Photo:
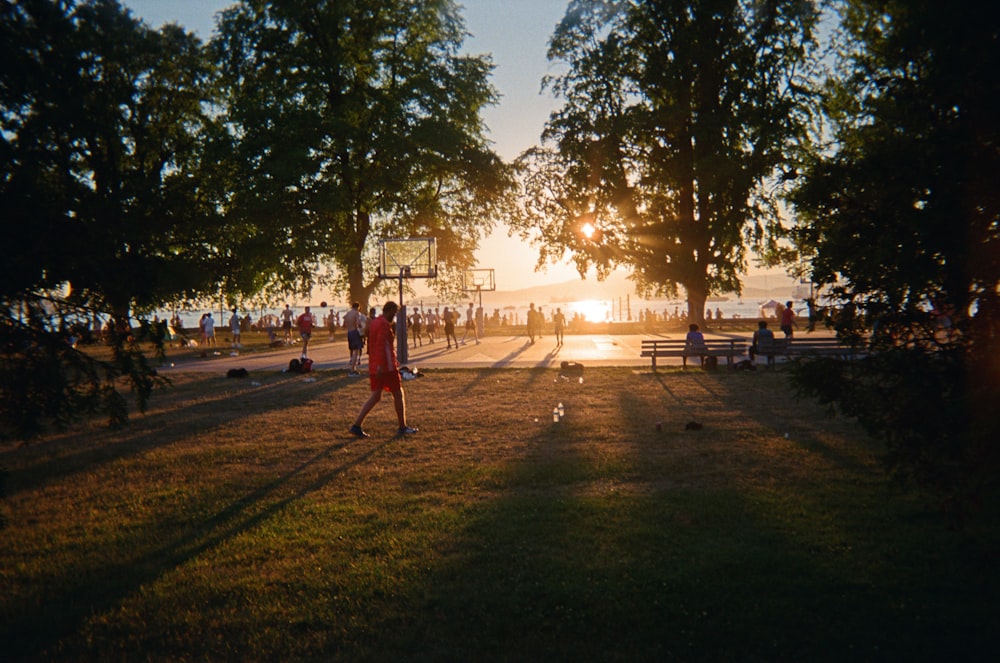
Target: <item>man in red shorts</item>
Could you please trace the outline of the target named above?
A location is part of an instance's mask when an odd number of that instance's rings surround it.
[[[406,422],[405,404],[395,347],[394,319],[398,310],[398,305],[392,300],[384,305],[382,315],[374,318],[369,322],[368,338],[369,372],[371,395],[362,407],[355,422],[349,431],[357,437],[368,437],[362,426],[367,415],[381,399],[383,390],[392,393],[398,424],[397,435],[408,435],[418,432],[416,428],[409,427]]]

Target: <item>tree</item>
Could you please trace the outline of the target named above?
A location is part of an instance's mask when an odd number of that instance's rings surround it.
[[[63,3],[34,2],[10,9],[5,16],[6,46],[3,110],[5,154],[1,196],[18,251],[16,261],[4,263],[5,285],[12,291],[72,283],[72,291],[92,305],[109,310],[124,326],[133,310],[147,310],[180,293],[212,292],[216,249],[224,237],[215,233],[215,202],[202,185],[199,170],[209,118],[211,72],[197,38],[172,25],[156,33],[135,20],[113,0],[93,0],[62,11]]]
[[[130,340],[131,313],[150,309],[179,294],[209,291],[218,270],[214,221],[216,204],[198,178],[205,132],[211,121],[205,104],[210,98],[211,72],[197,38],[172,25],[157,33],[138,22],[114,0],[95,0],[79,3],[35,0],[3,4],[0,12],[0,55],[5,63],[0,76],[0,209],[4,210],[5,238],[12,248],[0,264],[0,347],[3,394],[1,410],[4,431],[25,439],[39,432],[45,419],[59,421],[102,404],[117,423],[126,415],[115,385],[119,376],[129,376],[142,405],[151,390],[153,371]],[[101,313],[115,319],[112,362],[93,362],[68,344],[70,324],[86,324]]]
[[[740,289],[738,274],[746,268],[748,245],[763,249],[778,236],[779,213],[766,185],[793,156],[791,151],[803,132],[807,94],[800,80],[817,18],[813,3],[796,0],[770,2],[653,0],[649,2],[578,0],[572,2],[550,42],[549,58],[567,61],[569,69],[548,82],[565,103],[549,120],[543,138],[549,146],[532,150],[520,158],[527,201],[509,223],[525,237],[539,233],[540,263],[571,251],[581,274],[594,265],[600,278],[616,266],[630,267],[640,288],[674,295],[678,284],[687,292],[689,318],[701,322],[708,294]]]
[[[237,248],[242,257],[277,286],[307,291],[315,282],[318,268],[328,261],[333,264],[337,288],[349,290],[350,299],[365,302],[378,284],[375,273],[375,240],[391,237],[436,237],[443,271],[457,272],[470,265],[479,238],[490,229],[496,209],[511,184],[507,168],[488,147],[479,113],[497,97],[487,78],[492,65],[484,57],[458,56],[464,27],[451,0],[344,0],[336,2],[281,0],[273,2],[242,2],[223,13],[214,47],[224,80],[235,173],[242,184],[228,210],[231,223],[246,229],[250,243]]]
[[[851,0],[841,4],[843,42],[839,46],[839,73],[825,84],[825,106],[830,122],[830,147],[810,160],[792,198],[800,223],[796,234],[800,250],[810,259],[813,281],[830,286],[842,313],[837,317],[842,332],[857,338],[871,331],[871,355],[861,362],[812,364],[798,374],[801,388],[852,415],[886,443],[888,468],[896,475],[938,495],[954,515],[969,506],[997,477],[999,429],[994,411],[1000,387],[1000,314],[1000,200],[995,187],[1000,178],[1000,136],[995,119],[1000,116],[1000,12],[994,7],[962,2],[945,5],[931,1]]]

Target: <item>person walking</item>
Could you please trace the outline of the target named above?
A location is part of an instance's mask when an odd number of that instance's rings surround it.
[[[465,328],[461,342],[464,346],[465,340],[470,331],[471,331],[476,344],[480,344],[480,340],[478,336],[478,330],[474,313],[473,304],[474,303],[470,302],[467,309],[466,314]]]
[[[361,325],[362,316],[360,312],[360,303],[356,301],[352,303],[352,308],[343,316],[343,324],[346,330],[347,340],[350,354],[349,369],[349,376],[356,377],[360,375],[358,368],[360,363],[361,356],[361,352],[364,346]]]
[[[299,333],[303,343],[301,354],[302,359],[308,358],[308,347],[309,343],[315,323],[315,320],[309,306],[306,306],[303,313],[297,318],[296,322]]]
[[[380,400],[384,391],[392,393],[398,426],[397,435],[410,435],[418,432],[418,429],[408,426],[406,417],[405,396],[402,387],[396,351],[394,320],[399,307],[395,302],[389,301],[383,307],[382,314],[370,320],[368,327],[368,348],[371,394],[362,407],[354,423],[350,428],[350,433],[363,439],[370,435],[362,429],[365,418]]]
[[[442,316],[447,344],[447,348],[451,349],[453,339],[454,341],[454,347],[458,349],[458,341],[455,332],[455,314],[446,306],[443,311]]]
[[[554,316],[553,314],[554,331],[556,338],[558,347],[563,345],[563,339],[565,323],[566,323],[565,316],[561,311],[561,308],[557,307]]]
[[[537,320],[537,313],[535,309],[535,305],[532,301],[529,306],[526,316],[526,331],[529,338],[529,344],[535,344],[535,339]]]

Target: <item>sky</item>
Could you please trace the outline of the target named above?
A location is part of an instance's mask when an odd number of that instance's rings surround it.
[[[547,93],[541,93],[541,80],[547,74],[556,71],[546,58],[547,42],[568,4],[567,0],[460,0],[469,37],[465,43],[465,51],[474,54],[491,54],[495,66],[492,81],[501,96],[499,103],[483,113],[496,152],[504,159],[511,160],[526,149],[539,143],[544,124],[558,103]],[[537,251],[518,238],[509,238],[505,227],[500,226],[484,241],[476,255],[479,269],[494,269],[497,290],[512,290],[580,278],[575,269],[567,264],[548,266],[542,273],[536,273]],[[175,22],[206,41],[213,35],[215,13],[233,4],[232,0],[119,0],[139,18],[155,29],[168,22]]]

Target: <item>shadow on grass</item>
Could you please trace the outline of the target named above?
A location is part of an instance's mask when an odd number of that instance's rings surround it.
[[[730,429],[736,420],[741,425],[755,426],[777,437],[782,437],[811,452],[820,454],[829,461],[847,470],[859,471],[871,468],[860,460],[857,453],[845,453],[843,448],[826,443],[817,433],[834,425],[856,434],[862,431],[843,418],[829,415],[826,409],[807,399],[798,399],[791,395],[786,383],[787,376],[781,373],[757,371],[739,372],[720,368],[718,373],[698,371],[652,373],[654,378],[668,398],[685,417],[684,421],[697,421],[720,430]],[[678,385],[679,381],[688,386],[695,385],[697,393],[681,395]],[[872,441],[867,442],[874,455],[877,445]],[[808,425],[802,425],[803,416],[808,419]]]
[[[585,384],[551,382],[556,370],[436,371],[413,391],[417,404],[445,399],[436,415],[442,430],[451,416],[460,435],[426,429],[398,445],[374,439],[281,449],[284,465],[259,473],[257,487],[240,488],[217,510],[211,485],[192,498],[210,508],[196,518],[175,504],[178,529],[153,542],[132,531],[135,551],[110,565],[64,571],[35,605],[19,607],[0,630],[6,656],[36,660],[59,658],[52,644],[70,639],[68,660],[86,658],[84,621],[111,613],[112,629],[98,628],[98,645],[123,656],[184,659],[370,661],[793,661],[985,659],[996,643],[995,574],[979,586],[972,582],[982,570],[958,569],[951,544],[928,539],[928,523],[895,523],[902,510],[879,502],[871,485],[856,485],[852,454],[815,434],[820,456],[839,492],[830,493],[816,477],[797,468],[801,443],[780,436],[770,420],[787,406],[777,394],[753,392],[762,382],[692,371],[654,376],[606,369]],[[280,524],[275,549],[288,557],[262,587],[240,587],[228,613],[194,599],[217,591],[214,564],[229,561],[248,579],[262,573],[251,550],[225,550],[227,542]],[[314,428],[346,381],[297,386],[281,399],[297,426]],[[189,566],[202,562],[211,580],[177,601],[134,595],[177,571],[175,582],[205,583]],[[558,426],[531,420],[558,398],[570,412]],[[149,600],[153,622],[113,615],[124,605]],[[243,601],[254,595],[269,606],[296,604],[261,616]],[[480,435],[481,419],[503,409],[499,429]],[[232,428],[245,410],[235,405],[215,425]],[[166,610],[175,604],[199,613],[191,625]],[[689,434],[682,425],[692,415],[706,422],[705,430]],[[301,511],[325,515],[307,523],[292,505],[306,501]],[[314,557],[301,556],[298,536],[315,546]],[[133,639],[115,650],[116,627]],[[239,469],[222,475],[237,483],[245,479]],[[135,644],[153,630],[149,649]],[[460,383],[460,394],[444,390],[448,382]]]
[[[175,397],[184,398],[183,394],[156,392],[150,402],[151,414],[132,413],[130,424],[112,435],[113,443],[95,446],[88,439],[95,431],[79,431],[55,437],[44,443],[45,449],[37,449],[39,456],[20,469],[8,492],[9,497],[21,491],[32,491],[45,484],[57,483],[78,472],[89,471],[102,464],[109,464],[141,454],[166,444],[173,444],[184,429],[193,432],[238,427],[247,413],[261,414],[286,410],[297,403],[301,405],[311,400],[327,399],[355,383],[340,377],[303,387],[301,375],[293,377],[278,373],[263,379],[268,382],[254,387],[248,382],[219,379],[216,392],[193,400],[169,411],[166,416],[156,413],[162,399]],[[22,454],[33,453],[36,449],[24,449]],[[234,393],[244,397],[242,401],[233,398]]]
[[[745,495],[731,490],[657,489],[647,493],[620,491],[603,482],[605,473],[587,454],[564,453],[543,458],[529,458],[512,468],[506,494],[469,514],[469,522],[454,542],[449,564],[436,568],[424,585],[409,588],[406,623],[382,624],[378,655],[370,660],[447,661],[454,660],[507,661],[711,661],[842,660],[852,652],[863,658],[914,654],[925,661],[930,650],[941,655],[954,646],[925,648],[944,643],[924,630],[917,615],[894,604],[907,595],[869,586],[850,576],[846,568],[823,561],[815,551],[795,545],[761,513],[746,505]],[[567,438],[584,431],[567,431],[565,438],[539,437],[536,444],[574,445]]]
[[[894,509],[870,505],[871,513],[857,513],[865,501],[827,504],[794,481],[778,486],[748,482],[727,483],[724,470],[716,483],[683,476],[685,454],[699,456],[702,464],[730,468],[730,449],[676,427],[691,415],[717,426],[731,417],[776,437],[772,415],[749,407],[722,408],[716,399],[732,400],[754,385],[727,377],[678,373],[655,377],[675,407],[669,435],[651,435],[649,402],[627,389],[609,396],[621,402],[622,445],[596,454],[585,419],[541,432],[529,442],[534,451],[511,464],[499,495],[473,509],[442,564],[420,585],[402,589],[406,622],[381,624],[378,655],[360,659],[523,661],[743,661],[942,660],[962,651],[968,660],[981,660],[997,643],[988,614],[993,590],[969,586],[969,578],[934,566],[935,550],[948,550],[953,542],[925,542],[914,531],[886,533]],[[798,443],[817,453],[843,477],[871,470],[854,456],[807,434]],[[899,564],[908,544],[927,548],[912,552],[916,562]],[[785,492],[790,499],[770,500],[769,491]]]
[[[278,515],[290,505],[321,489],[351,469],[366,462],[392,441],[374,442],[367,440],[356,441],[352,439],[329,446],[285,474],[234,501],[206,519],[192,522],[166,544],[135,549],[137,554],[122,562],[98,568],[78,569],[71,575],[53,580],[52,586],[58,588],[59,596],[51,596],[37,607],[23,606],[18,614],[10,616],[0,631],[0,643],[5,643],[4,656],[14,660],[40,660],[54,655],[48,648],[77,632],[88,618],[111,609],[149,583],[230,540],[254,529]],[[297,479],[302,479],[311,469],[324,466],[335,453],[344,451],[349,447],[354,451],[349,459],[323,471],[291,492],[284,493],[283,489]]]

